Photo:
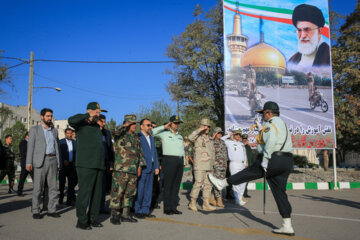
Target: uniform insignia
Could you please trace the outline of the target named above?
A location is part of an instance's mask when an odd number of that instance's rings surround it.
[[[264,132],[266,132],[270,131],[270,127],[268,127],[264,129]]]

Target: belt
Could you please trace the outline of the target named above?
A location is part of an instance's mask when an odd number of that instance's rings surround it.
[[[274,153],[273,151],[272,156],[282,156],[289,157],[293,157],[293,154],[289,152],[285,152],[277,151],[275,152]]]
[[[56,154],[46,154],[44,155],[48,157],[52,156],[56,156]]]
[[[184,157],[182,156],[177,156],[167,155],[163,155],[163,157],[176,158],[182,159]]]

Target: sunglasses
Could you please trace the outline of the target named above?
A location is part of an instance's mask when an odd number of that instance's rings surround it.
[[[151,124],[147,124],[144,126],[151,127],[153,126]]]

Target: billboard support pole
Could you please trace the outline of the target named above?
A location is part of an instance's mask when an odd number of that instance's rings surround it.
[[[337,149],[333,148],[333,165],[334,181],[334,190],[339,190],[338,186],[337,185],[337,177],[336,162],[336,150]]]

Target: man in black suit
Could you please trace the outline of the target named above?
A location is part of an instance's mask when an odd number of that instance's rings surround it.
[[[66,184],[66,177],[68,181],[67,199],[66,205],[70,206],[74,206],[76,197],[75,196],[75,187],[77,183],[77,176],[75,166],[76,146],[76,142],[71,138],[73,130],[68,127],[65,131],[65,138],[60,140],[61,163],[62,167],[59,173],[59,187],[60,191],[59,204],[63,204],[65,184]]]
[[[105,115],[101,114],[100,115],[98,123],[98,124],[102,133],[103,146],[104,150],[105,162],[106,169],[105,173],[103,177],[103,182],[102,195],[100,207],[100,213],[104,214],[108,214],[110,213],[105,207],[106,192],[107,187],[106,187],[109,183],[111,186],[111,173],[113,168],[114,158],[115,157],[111,134],[109,130],[105,129],[106,119]],[[110,180],[109,178],[110,175]]]
[[[29,173],[31,177],[33,180],[33,171],[29,172],[26,169],[26,163],[27,145],[29,136],[29,132],[26,132],[25,137],[20,143],[19,145],[20,157],[21,170],[20,177],[17,194],[19,196],[24,196],[23,191],[25,180],[27,177]]]

